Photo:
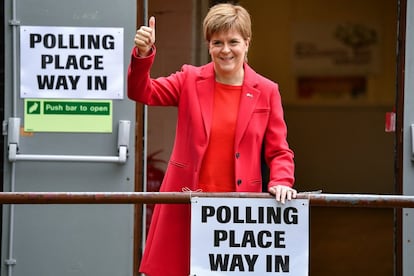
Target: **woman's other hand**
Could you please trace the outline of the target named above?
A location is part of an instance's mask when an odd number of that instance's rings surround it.
[[[290,187],[283,185],[277,185],[269,188],[269,192],[275,196],[276,201],[280,202],[283,204],[285,203],[286,199],[289,200],[296,198],[297,194],[297,191],[294,189]]]

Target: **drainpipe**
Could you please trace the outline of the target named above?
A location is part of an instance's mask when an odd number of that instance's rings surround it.
[[[17,42],[18,28],[21,23],[17,20],[17,16],[16,14],[17,10],[16,5],[17,0],[12,0],[12,17],[9,23],[12,29],[12,94],[12,108],[11,113],[13,118],[17,116],[17,95],[18,91],[17,86],[17,77],[18,73],[17,66]],[[10,203],[9,210],[9,218],[8,241],[8,255],[5,261],[7,268],[7,276],[13,276],[13,268],[16,263],[16,261],[13,256],[14,242],[14,217],[15,205]],[[15,182],[16,166],[16,162],[11,162],[10,191],[15,193]]]

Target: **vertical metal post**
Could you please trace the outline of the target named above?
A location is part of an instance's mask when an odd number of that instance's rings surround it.
[[[147,169],[148,163],[147,165],[148,147],[148,106],[144,104],[143,111],[143,171],[142,188],[143,192],[147,192]],[[142,226],[141,224],[142,229],[141,231],[142,235],[141,244],[141,248],[142,252],[144,251],[146,238],[146,226],[147,222],[146,217],[146,204],[143,204],[142,209]],[[142,25],[148,25],[148,0],[143,0],[143,21]]]
[[[405,53],[404,102],[403,135],[404,139],[403,164],[403,195],[414,195],[414,161],[412,158],[412,139],[410,131],[411,125],[414,124],[414,81],[412,77],[414,73],[414,36],[413,32],[414,28],[414,0],[407,0],[406,15],[406,26]],[[403,276],[412,275],[414,268],[414,264],[412,261],[412,257],[414,253],[414,230],[414,209],[403,209],[402,245],[403,257]]]

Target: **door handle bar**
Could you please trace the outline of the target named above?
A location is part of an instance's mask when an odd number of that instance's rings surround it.
[[[130,121],[124,120],[119,120],[118,135],[118,155],[116,156],[83,155],[54,155],[32,154],[23,154],[19,153],[20,120],[20,118],[9,118],[8,125],[8,149],[9,153],[8,157],[10,162],[23,161],[50,161],[73,162],[96,162],[119,163],[126,163],[128,155],[130,128]]]

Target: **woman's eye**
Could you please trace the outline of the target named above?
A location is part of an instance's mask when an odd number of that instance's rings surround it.
[[[222,45],[222,42],[218,41],[213,41],[212,45],[213,43],[213,46],[218,46]]]

